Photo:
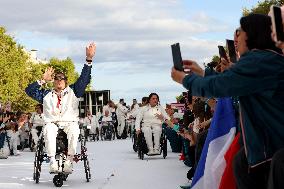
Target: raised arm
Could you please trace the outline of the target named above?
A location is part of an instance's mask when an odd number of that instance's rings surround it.
[[[95,54],[96,48],[95,42],[88,45],[86,48],[86,63],[83,68],[80,76],[76,82],[70,86],[74,91],[74,92],[77,98],[82,97],[88,84],[90,83],[91,77],[92,60]]]

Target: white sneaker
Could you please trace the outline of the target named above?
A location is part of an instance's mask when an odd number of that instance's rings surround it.
[[[73,165],[71,161],[70,160],[66,160],[63,165],[64,167],[63,166],[63,171],[66,173],[72,173],[73,169]]]
[[[160,154],[160,150],[158,149],[154,149],[153,152],[153,154],[158,155]]]
[[[149,149],[148,154],[149,155],[153,155],[154,153],[153,149]]]
[[[48,172],[53,173],[58,173],[59,172],[58,165],[57,161],[50,161],[50,171]]]

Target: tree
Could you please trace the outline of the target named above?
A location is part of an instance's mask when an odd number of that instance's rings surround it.
[[[26,109],[27,104],[35,104],[30,100],[28,99],[24,91],[24,87],[25,88],[29,80],[33,79],[34,74],[32,74],[28,69],[28,56],[24,53],[22,46],[16,44],[12,37],[6,34],[6,28],[0,27],[0,84],[0,102],[4,103],[9,101],[12,103],[12,107],[17,110],[20,109]]]
[[[258,2],[258,4],[254,7],[250,8],[252,9],[244,8],[243,11],[243,15],[245,16],[251,13],[265,14],[267,15],[270,9],[271,4],[272,5],[275,5],[280,6],[284,4],[284,0],[264,0],[266,1]]]

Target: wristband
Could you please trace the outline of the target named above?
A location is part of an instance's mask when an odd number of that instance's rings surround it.
[[[90,60],[86,58],[86,62],[88,63],[92,63],[92,59]]]

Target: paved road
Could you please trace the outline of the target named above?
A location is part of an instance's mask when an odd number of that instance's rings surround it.
[[[179,185],[186,182],[185,176],[188,168],[184,166],[182,162],[178,161],[178,154],[168,151],[168,155],[166,159],[163,159],[162,156],[147,157],[146,155],[144,160],[137,159],[137,154],[133,152],[131,140],[126,140],[105,141],[93,142],[88,142],[87,144],[92,176],[91,182],[87,183],[85,179],[84,167],[82,162],[75,164],[73,174],[68,177],[68,181],[64,182],[63,188],[77,188],[108,189],[174,189],[179,188]],[[30,152],[22,152],[20,156],[10,157],[6,160],[0,159],[0,189],[19,188],[23,189],[44,188],[54,188],[52,181],[53,175],[48,174],[48,164],[44,163],[40,181],[37,185],[32,179],[34,153]]]

